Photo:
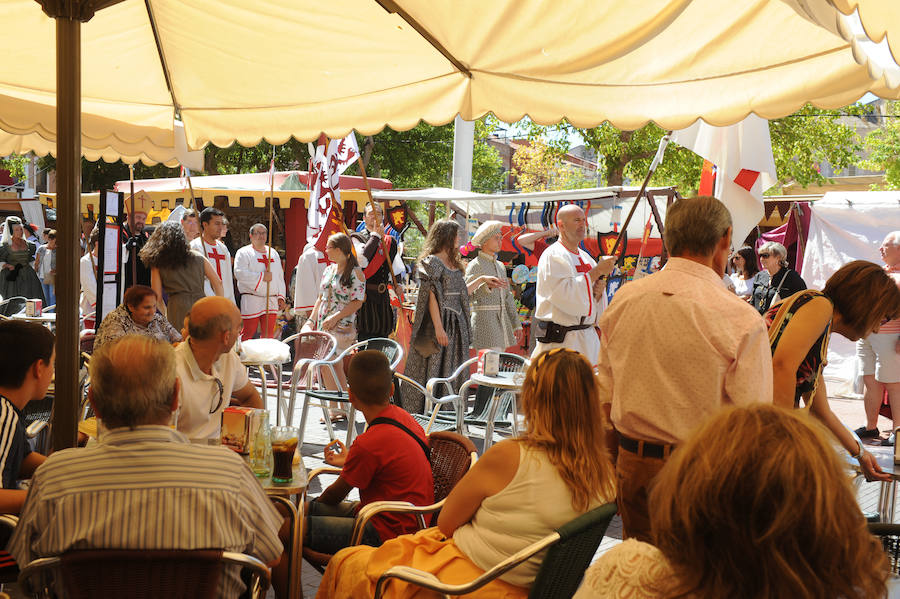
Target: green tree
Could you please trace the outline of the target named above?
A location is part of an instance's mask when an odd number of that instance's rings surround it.
[[[512,158],[514,166],[512,170],[516,178],[517,187],[524,192],[545,191],[591,187],[594,183],[583,176],[578,169],[566,164],[561,153],[539,138],[534,138],[528,145],[524,145],[517,149]]]
[[[881,128],[870,133],[865,140],[865,147],[870,153],[867,159],[860,164],[865,168],[872,170],[883,170],[885,174],[885,185],[874,185],[872,189],[900,189],[900,102],[889,102],[885,109],[885,117]]]
[[[7,170],[10,172],[10,176],[17,180],[22,180],[25,176],[25,169],[29,159],[27,156],[14,154],[0,159],[0,169]]]
[[[854,128],[840,121],[841,116],[860,116],[868,112],[864,106],[853,106],[838,110],[823,110],[807,105],[791,115],[769,122],[778,181],[782,185],[794,182],[804,186],[824,183],[828,179],[819,172],[819,164],[826,161],[837,171],[854,164],[862,147]],[[574,133],[580,135],[586,145],[598,154],[606,185],[636,184],[642,181],[656,152],[660,138],[665,134],[664,130],[652,123],[634,131],[619,130],[608,123],[589,129],[575,128],[564,122],[555,126],[543,127],[530,123],[527,127],[529,138],[550,137],[555,140],[551,147],[560,152],[568,150],[568,137]],[[702,159],[691,151],[672,142],[668,147],[665,157],[650,181],[650,185],[676,185],[684,195],[695,193],[699,184]]]

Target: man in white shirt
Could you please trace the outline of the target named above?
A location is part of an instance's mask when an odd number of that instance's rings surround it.
[[[242,326],[241,316],[234,303],[226,298],[214,296],[201,299],[192,306],[188,323],[189,338],[175,349],[177,374],[182,386],[181,405],[177,420],[177,429],[190,439],[219,438],[222,412],[230,404],[256,408],[265,408],[257,391],[249,381],[247,372],[233,348]]]
[[[298,260],[294,285],[293,305],[295,314],[302,319],[298,324],[298,330],[309,316],[319,294],[322,276],[326,268],[330,262],[325,254],[316,248],[311,240],[305,247]]]
[[[234,291],[231,254],[225,245],[220,239],[225,220],[223,212],[213,207],[207,207],[201,213],[199,219],[202,231],[200,236],[190,242],[190,247],[203,254],[213,266],[222,282],[225,297],[234,302]],[[207,297],[216,295],[208,280],[204,280],[204,287]]]
[[[242,340],[252,339],[257,330],[261,328],[261,338],[273,338],[278,311],[284,308],[286,287],[280,257],[276,251],[266,245],[267,228],[258,222],[250,227],[250,236],[251,244],[241,248],[235,253],[234,266],[234,274],[241,297],[241,313],[244,323],[241,335]],[[266,300],[268,290],[268,304]]]
[[[598,263],[586,252],[579,247],[586,234],[586,217],[584,211],[574,203],[561,207],[557,214],[557,224],[559,231],[559,240],[544,251],[539,259],[536,290],[536,303],[534,318],[536,345],[532,356],[557,347],[566,347],[579,352],[592,364],[597,364],[600,347],[600,340],[594,328],[597,318],[605,307],[605,294],[600,294],[600,304],[595,298],[594,286],[599,278],[610,273],[615,265],[615,257],[602,257]]]
[[[611,420],[618,436],[619,449],[616,463],[619,508],[626,537],[650,542],[650,523],[647,496],[649,486],[674,449],[721,406],[773,401],[773,372],[766,325],[753,308],[722,285],[722,277],[730,251],[732,223],[727,207],[713,197],[678,200],[667,212],[664,238],[671,258],[660,272],[626,284],[618,291],[598,323],[602,332],[598,377],[602,402],[611,404]]]

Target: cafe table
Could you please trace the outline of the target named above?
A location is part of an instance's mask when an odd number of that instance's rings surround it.
[[[895,507],[895,499],[897,483],[900,478],[900,466],[894,464],[894,447],[871,445],[864,445],[865,450],[873,455],[883,471],[891,475],[890,481],[881,481],[878,508],[881,523],[894,523]],[[862,474],[857,461],[848,456],[847,458],[852,467],[857,473]]]
[[[512,433],[514,437],[518,437],[518,418],[517,399],[525,378],[525,372],[501,372],[495,375],[486,375],[482,373],[475,373],[470,376],[470,381],[475,384],[494,388],[490,401],[485,431],[484,449],[485,451],[493,444],[493,434],[496,414],[503,394],[497,391],[509,391],[513,392],[511,415]]]
[[[9,316],[11,319],[39,323],[51,328],[55,325],[56,317],[56,313],[52,312],[42,314],[34,316],[26,316],[24,312]]]

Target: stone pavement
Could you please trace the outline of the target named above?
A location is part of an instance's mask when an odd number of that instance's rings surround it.
[[[325,425],[320,422],[322,410],[318,408],[311,408],[308,419],[301,450],[304,463],[309,471],[323,465],[323,450],[329,439]],[[865,419],[862,400],[831,397],[830,404],[835,414],[852,430],[864,424]],[[854,481],[860,506],[863,511],[877,512],[880,487],[878,483],[867,483],[860,476]],[[622,541],[621,519],[617,515],[612,522],[597,552],[597,557]],[[314,597],[322,576],[304,561],[302,575],[304,597],[308,598]],[[308,491],[311,496],[319,494],[335,477],[325,475],[320,482],[313,481]],[[477,427],[470,427],[469,434],[476,446],[483,447],[484,429]],[[345,439],[347,423],[339,423],[336,427],[336,433],[341,440]],[[879,417],[879,430],[889,431],[892,423],[885,418]],[[293,422],[296,426],[300,420],[300,405],[296,405]],[[357,416],[358,433],[363,431],[363,420],[361,416]],[[275,400],[270,393],[269,408],[274,409]],[[495,434],[495,441],[503,438],[500,434]],[[270,591],[269,597],[275,597]],[[298,396],[297,403],[302,401]]]

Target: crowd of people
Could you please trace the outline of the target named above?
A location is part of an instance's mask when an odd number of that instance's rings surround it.
[[[832,332],[858,343],[865,377],[867,423],[858,436],[877,438],[876,417],[882,394],[900,401],[900,231],[888,235],[881,247],[884,266],[855,260],[838,269],[821,290],[808,289],[778,242],[732,250],[731,215],[715,198],[690,198],[669,206],[664,226],[668,262],[658,273],[627,283],[607,305],[605,278],[615,269],[614,257],[593,258],[582,247],[587,215],[574,203],[557,211],[558,242],[539,244],[533,327],[536,342],[517,402],[525,422],[522,435],[492,445],[454,488],[432,527],[419,531],[412,516],[377,515],[363,531],[361,546],[348,547],[356,511],[371,501],[391,500],[426,505],[434,500],[428,435],[411,415],[424,413],[425,396],[407,384],[395,395],[392,367],[379,351],[359,351],[340,369],[338,382],[369,427],[347,448],[339,441],[323,450],[326,463],[342,468],[338,479],[306,505],[305,547],[329,562],[317,597],[371,597],[380,574],[393,565],[413,566],[450,583],[470,580],[590,509],[616,501],[626,541],[600,557],[587,571],[577,598],[772,596],[859,598],[885,596],[888,567],[881,546],[869,533],[834,443],[847,450],[868,480],[888,480],[873,457],[831,411],[822,372]],[[3,464],[2,510],[22,515],[8,548],[19,563],[87,544],[140,548],[218,547],[251,553],[272,567],[278,596],[285,592],[284,524],[242,462],[227,450],[188,443],[188,439],[218,439],[226,406],[266,407],[234,350],[237,339],[277,336],[275,315],[289,305],[281,261],[261,223],[250,227],[250,244],[231,254],[221,241],[226,217],[213,207],[190,219],[163,223],[148,236],[139,217],[126,237],[124,259],[134,270],[122,304],[101,321],[90,366],[90,401],[102,422],[102,443],[42,456],[28,450],[21,424],[24,405],[45,395],[53,370],[53,335],[37,324],[0,321],[0,362],[14,367],[0,378],[0,451]],[[405,375],[419,382],[450,375],[477,350],[503,350],[516,343],[521,326],[500,252],[503,224],[489,220],[477,229],[463,258],[463,228],[447,218],[431,225],[413,273],[418,289]],[[398,317],[390,301],[391,288],[404,273],[398,241],[385,231],[381,207],[369,205],[360,232],[332,234],[323,253],[310,243],[299,258],[292,306],[307,330],[328,331],[341,351],[359,340],[389,336]],[[478,597],[526,597],[541,564],[539,554],[478,590]],[[20,224],[8,222],[0,251],[6,272],[21,272],[31,250]],[[135,507],[184,519],[173,536],[151,522],[133,522]],[[34,267],[38,290],[52,270],[55,246],[49,238]],[[96,277],[96,235],[89,236],[81,283]],[[397,583],[387,586],[387,597],[420,597],[414,586]],[[236,596],[243,584],[232,575],[222,581],[222,596]],[[97,297],[84,288],[82,312],[94,311]],[[27,498],[15,480],[32,478]],[[103,480],[90,479],[95,464],[103,464]],[[200,501],[209,517],[193,517]],[[346,501],[355,488],[360,501]]]

